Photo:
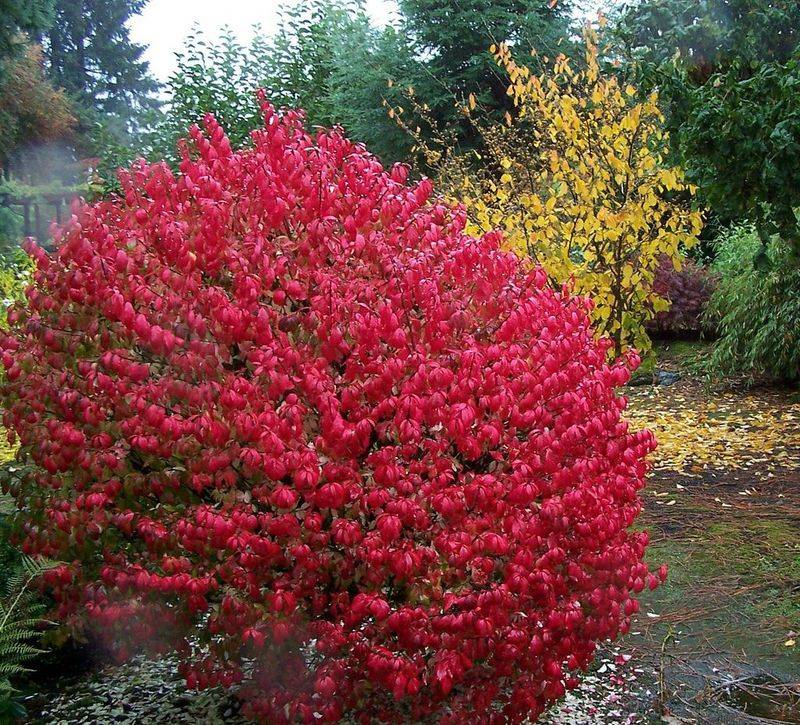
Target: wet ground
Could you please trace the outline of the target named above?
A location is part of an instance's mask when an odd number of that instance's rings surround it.
[[[686,372],[692,366],[672,359],[672,369],[684,368],[682,377],[675,385],[631,388],[629,418],[654,430],[660,442],[645,495],[645,509],[640,524],[652,533],[648,559],[655,565],[666,561],[671,569],[666,585],[643,598],[641,611],[629,635],[617,644],[631,659],[625,667],[642,671],[636,681],[655,687],[652,703],[643,702],[643,692],[625,685],[624,703],[639,717],[632,722],[732,723],[800,722],[800,391],[785,388],[743,387],[732,382],[712,386]]]
[[[681,371],[681,380],[670,386],[638,386],[630,389],[629,417],[636,424],[654,428],[660,442],[646,493],[641,525],[651,532],[650,562],[656,566],[667,561],[671,571],[666,585],[643,597],[641,610],[627,638],[604,646],[593,669],[572,694],[541,721],[553,725],[592,723],[701,723],[705,724],[800,723],[800,392],[778,388],[744,388],[731,383],[711,387],[691,374],[696,349],[662,350],[663,368]],[[238,723],[235,700],[222,692],[186,693],[172,659],[156,662],[136,661],[45,683],[40,695],[29,700],[30,722],[65,723]]]
[[[544,720],[549,723],[750,723],[800,723],[800,393],[796,390],[772,387],[744,387],[731,382],[712,386],[692,374],[695,351],[680,344],[680,357],[666,354],[666,369],[682,373],[677,383],[667,386],[642,385],[629,389],[629,418],[656,431],[659,445],[645,495],[645,510],[639,523],[652,533],[648,559],[655,566],[667,561],[671,570],[666,585],[642,597],[642,608],[628,636],[603,651],[600,666],[568,700]]]

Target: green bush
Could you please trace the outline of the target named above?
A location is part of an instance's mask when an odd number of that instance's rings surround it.
[[[0,206],[0,258],[5,258],[15,249],[19,247],[19,241],[23,236],[23,224],[21,215],[8,207]]]
[[[12,304],[23,299],[25,290],[31,280],[33,269],[33,264],[31,259],[24,251],[17,247],[4,257],[0,257],[0,328],[5,328],[7,312]]]
[[[753,227],[745,225],[731,229],[717,241],[717,258],[712,268],[719,274],[719,283],[709,303],[707,317],[709,323],[716,325],[719,337],[710,360],[711,372],[718,374],[766,375],[783,380],[794,381],[800,379],[800,264],[789,243],[775,236],[767,243],[766,258],[759,254],[762,243]]]
[[[13,683],[14,679],[30,671],[27,665],[44,651],[36,646],[45,622],[43,618],[47,606],[35,585],[36,580],[57,563],[42,558],[34,559],[22,553],[10,542],[11,524],[18,511],[12,498],[5,492],[8,480],[20,474],[14,461],[15,447],[8,443],[4,432],[0,427],[0,483],[3,489],[0,493],[0,723],[13,722],[25,715],[25,710],[19,698],[19,692]]]

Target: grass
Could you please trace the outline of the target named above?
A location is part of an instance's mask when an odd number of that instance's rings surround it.
[[[704,374],[707,370],[707,366],[713,346],[711,342],[704,340],[676,340],[664,341],[655,341],[653,346],[654,356],[657,361],[656,367],[673,370],[677,369],[684,373],[693,375]]]
[[[709,524],[706,537],[698,538],[673,538],[653,543],[648,552],[649,564],[656,566],[666,561],[671,571],[666,585],[653,596],[653,602],[662,607],[704,610],[723,602],[723,609],[735,606],[737,618],[745,618],[758,629],[769,628],[782,619],[785,630],[800,629],[800,596],[792,591],[800,581],[800,531],[784,522],[762,521],[737,522],[726,521]]]

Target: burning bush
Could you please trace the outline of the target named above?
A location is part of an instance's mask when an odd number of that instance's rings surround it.
[[[475,240],[463,234],[464,214],[432,198],[431,182],[408,183],[404,166],[385,171],[375,158],[334,129],[310,138],[298,112],[277,113],[264,102],[265,127],[254,132],[252,147],[235,153],[213,117],[192,131],[177,175],[164,164],[140,165],[123,174],[121,197],[75,208],[52,259],[34,247],[38,270],[25,307],[10,312],[11,331],[2,341],[4,424],[18,436],[29,472],[10,488],[25,514],[19,533],[24,550],[68,562],[46,576],[64,622],[105,632],[124,653],[140,642],[182,653],[188,687],[238,684],[250,716],[269,721],[335,721],[345,713],[381,721],[437,715],[446,722],[518,720],[536,715],[573,685],[599,642],[624,630],[637,605],[634,593],[659,580],[641,563],[647,535],[628,531],[638,512],[651,433],[629,431],[614,388],[627,380],[636,355],[609,366],[607,340],[594,341],[584,300],[548,288],[544,273],[501,251],[494,233]]]

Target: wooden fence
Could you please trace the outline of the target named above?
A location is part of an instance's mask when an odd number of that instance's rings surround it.
[[[52,221],[60,224],[63,217],[69,213],[69,206],[74,194],[56,194],[48,193],[32,196],[16,196],[7,194],[0,194],[0,206],[8,208],[16,212],[23,218],[23,237],[34,237],[39,243],[46,243],[50,238],[49,228]]]

